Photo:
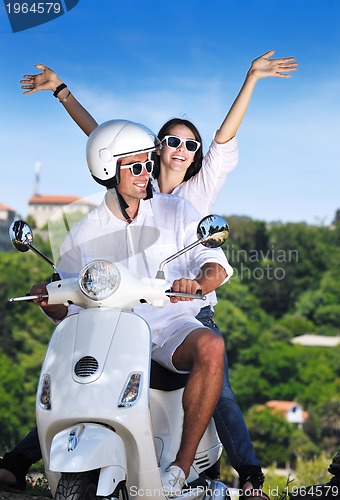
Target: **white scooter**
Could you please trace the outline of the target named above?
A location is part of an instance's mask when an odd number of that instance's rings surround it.
[[[23,221],[15,221],[10,228],[10,235],[13,245],[20,251],[32,250],[52,265],[54,273],[51,283],[47,285],[48,294],[44,296],[50,304],[74,304],[82,307],[79,313],[66,317],[56,328],[50,341],[42,368],[37,391],[36,416],[39,437],[46,474],[53,497],[58,500],[128,499],[150,496],[155,499],[166,499],[166,493],[163,489],[161,471],[173,461],[179,448],[183,420],[182,397],[186,376],[173,373],[151,362],[151,335],[147,323],[130,309],[144,301],[161,308],[174,293],[170,291],[171,284],[164,279],[163,266],[172,260],[200,243],[212,248],[221,245],[228,236],[228,224],[219,216],[207,216],[198,226],[196,242],[161,263],[156,278],[138,278],[119,263],[95,261],[85,266],[79,277],[61,280],[53,263],[33,246],[33,236],[29,226]],[[188,487],[181,491],[176,498],[202,500],[228,497],[226,485],[203,474],[219,460],[222,448],[212,419],[198,447],[187,483]],[[32,300],[43,295],[15,297],[9,301]]]

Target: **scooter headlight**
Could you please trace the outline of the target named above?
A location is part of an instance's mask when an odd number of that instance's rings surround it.
[[[100,301],[106,299],[116,291],[120,283],[120,273],[117,267],[112,263],[108,261],[99,261],[99,260],[90,263],[84,267],[79,279],[80,290],[90,299],[96,301]]]

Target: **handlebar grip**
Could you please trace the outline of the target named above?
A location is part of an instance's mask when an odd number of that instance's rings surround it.
[[[11,298],[8,299],[9,302],[28,301],[32,301],[41,298],[48,298],[48,294],[43,294],[31,295],[27,294],[27,295],[19,297]]]
[[[173,292],[172,289],[170,289],[165,292],[168,297],[179,297],[196,299],[201,300],[206,300],[206,296],[204,295],[202,295],[202,290],[197,290],[195,294],[192,294],[180,292]]]

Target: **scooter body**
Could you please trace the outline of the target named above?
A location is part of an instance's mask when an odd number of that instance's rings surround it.
[[[64,319],[57,327],[51,339],[42,368],[37,394],[37,423],[43,458],[51,490],[54,495],[61,474],[100,470],[96,496],[110,497],[120,483],[125,481],[130,496],[145,496],[149,494],[155,498],[163,498],[161,470],[174,460],[180,443],[183,415],[181,401],[183,389],[166,392],[149,388],[151,340],[149,328],[145,321],[136,314],[115,309],[85,309]],[[212,466],[220,457],[221,447],[212,421],[201,443],[188,481],[196,479],[200,472]],[[124,394],[131,379],[135,379],[138,393],[134,401],[123,402]],[[188,489],[190,497],[204,497],[202,490]]]
[[[47,298],[49,304],[63,304],[80,306],[76,312],[68,316],[57,325],[50,341],[42,368],[37,391],[36,415],[39,438],[46,472],[52,495],[59,500],[82,500],[142,497],[164,498],[161,471],[175,459],[181,441],[183,416],[182,399],[184,383],[171,380],[176,374],[165,369],[166,391],[158,378],[156,384],[151,383],[151,332],[145,320],[132,311],[134,307],[144,302],[162,308],[172,295],[180,295],[191,298],[205,298],[196,295],[175,293],[170,290],[171,284],[164,279],[163,266],[200,243],[213,247],[221,245],[228,235],[228,224],[217,216],[206,216],[198,226],[198,240],[161,263],[156,278],[139,278],[119,263],[97,261],[87,264],[78,277],[61,279],[54,264],[33,246],[31,230],[25,221],[15,221],[10,228],[10,235],[13,245],[20,251],[32,250],[53,266],[54,273],[52,281],[47,287],[47,294],[14,298],[9,301],[31,300]],[[212,419],[199,445],[187,480],[189,487],[179,492],[178,497],[201,500],[228,496],[226,487],[218,481],[199,478],[203,473],[217,462],[222,450]]]

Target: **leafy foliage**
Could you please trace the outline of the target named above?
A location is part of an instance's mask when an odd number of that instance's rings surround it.
[[[0,395],[1,405],[0,428],[0,453],[14,445],[16,441],[28,432],[35,425],[35,399],[36,385],[46,346],[52,330],[52,324],[40,311],[36,306],[27,302],[8,303],[8,297],[26,294],[34,282],[49,279],[48,266],[31,254],[20,254],[14,252],[0,253]]]
[[[315,456],[312,460],[308,460],[300,459],[297,461],[296,472],[296,483],[293,484],[296,486],[303,486],[315,484],[321,484],[325,483],[329,481],[331,477],[327,471],[330,461],[329,455],[324,452],[319,455],[320,456]]]
[[[309,459],[318,450],[330,450],[339,445],[339,434],[340,348],[305,347],[291,343],[293,337],[307,333],[316,333],[320,335],[339,335],[340,305],[340,225],[337,218],[333,228],[308,226],[304,224],[279,224],[267,225],[263,222],[243,218],[227,217],[231,227],[231,237],[223,247],[236,272],[229,282],[217,290],[219,302],[215,309],[215,319],[226,341],[232,386],[247,420],[256,451],[264,464]],[[9,303],[7,297],[26,294],[33,283],[50,279],[51,269],[30,252],[22,254],[12,251],[0,254],[0,397],[1,403],[0,440],[0,453],[9,448],[34,425],[35,393],[39,370],[53,326],[35,305],[25,302]],[[296,401],[302,404],[310,416],[303,429],[297,429],[277,415],[259,410],[259,406],[272,399]],[[35,246],[50,253],[49,244],[35,237]]]
[[[254,447],[262,463],[269,464],[275,462],[282,467],[291,459],[291,451],[290,447],[292,435],[294,431],[294,427],[287,422],[281,415],[277,415],[271,408],[265,408],[258,406],[253,406],[249,411],[247,415],[247,423],[248,429],[252,437]]]
[[[232,236],[226,245],[225,251],[236,272],[228,285],[218,289],[218,302],[215,317],[226,341],[232,386],[244,413],[254,406],[272,399],[299,401],[310,414],[303,433],[292,434],[295,448],[288,453],[290,460],[309,458],[321,449],[332,450],[339,445],[338,434],[334,427],[330,432],[332,437],[326,435],[327,419],[324,415],[327,408],[332,408],[336,403],[331,403],[339,392],[339,379],[340,348],[303,347],[289,342],[293,337],[307,333],[315,333],[321,335],[339,335],[340,279],[340,225],[331,228],[308,226],[304,224],[278,224],[268,227],[249,219],[229,218]],[[257,452],[266,466],[272,455],[266,448],[276,449],[270,442],[270,435],[257,440],[258,432],[255,427],[251,435]],[[333,426],[337,426],[336,408],[333,412]]]

